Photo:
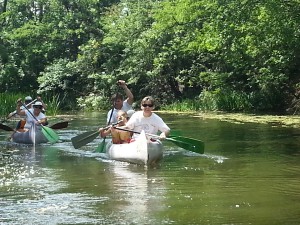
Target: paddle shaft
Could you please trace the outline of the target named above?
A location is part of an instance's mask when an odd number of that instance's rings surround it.
[[[22,104],[23,106],[30,114],[38,123],[39,121],[35,116],[28,108],[23,102]],[[39,124],[43,127],[45,125],[41,124]]]
[[[25,108],[34,103],[38,100],[36,99],[35,99],[29,103],[25,105]],[[17,113],[16,109],[12,114],[13,115],[8,116],[7,119],[8,119],[17,114]],[[24,107],[23,103],[22,104]]]
[[[9,114],[12,114],[8,116],[3,120],[0,122],[2,123],[6,120],[10,119],[11,117],[17,114],[17,113],[16,109],[15,111]],[[27,104],[26,107],[27,107],[32,104],[36,101],[38,100],[36,99],[34,99],[34,100]]]
[[[16,113],[17,115],[17,111],[13,111],[15,112],[12,112],[12,114],[2,121],[1,120],[0,129],[2,129],[6,131],[14,131],[14,129],[6,125],[5,125],[1,123],[15,115]],[[37,99],[34,100],[26,105],[26,107],[27,107],[35,102]]]
[[[50,128],[55,129],[62,129],[67,127],[68,125],[68,121],[63,121],[65,122],[59,122],[50,126]],[[0,124],[0,129],[2,129],[6,131],[14,131],[14,129],[12,127],[5,125],[1,123]]]
[[[97,152],[103,152],[105,147],[105,144],[106,136],[105,136],[102,141],[97,148]],[[113,105],[110,116],[109,120],[107,124],[108,125],[110,124],[114,109],[114,103]],[[107,129],[111,126],[107,126],[106,129]],[[105,131],[105,128],[104,129]]]
[[[105,144],[106,136],[105,136],[102,141],[99,145],[96,150],[98,151],[96,152],[103,152],[105,147]],[[113,101],[113,106],[111,110],[111,112],[108,123],[106,124],[108,125],[110,124],[112,116],[113,116],[113,112],[114,112],[116,97]]]
[[[78,135],[72,138],[71,139],[73,145],[75,149],[77,149],[93,141],[99,134],[99,130],[95,131],[89,131]],[[117,125],[120,121],[118,121],[118,122],[111,125],[107,126],[103,128],[104,130],[108,129],[112,126],[113,126]]]
[[[122,131],[126,131],[138,134],[142,133],[141,132],[133,131],[128,129],[117,127],[115,127],[115,129],[122,130]],[[148,136],[150,136],[158,139],[161,137],[158,135],[148,133],[144,133]],[[169,138],[166,138],[167,141]]]
[[[196,139],[186,137],[178,136],[174,136],[174,135],[169,138],[166,138],[164,139],[172,142],[178,146],[186,150],[202,154],[204,153],[204,142],[201,141]],[[140,134],[140,132],[130,130],[118,127],[115,127],[115,129],[117,129],[121,130],[135,133]],[[154,134],[150,134],[146,133],[146,135],[151,136],[158,139],[161,137],[159,136]]]
[[[58,141],[59,137],[58,136],[51,128],[47,127],[42,124],[39,125],[41,125],[44,136],[47,138],[50,143],[54,143]],[[22,104],[25,108],[36,121],[39,122],[39,121],[34,115],[27,107],[23,102]]]

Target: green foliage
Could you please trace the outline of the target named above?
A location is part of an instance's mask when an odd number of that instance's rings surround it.
[[[108,98],[119,89],[114,83],[119,79],[126,80],[137,101],[146,95],[153,95],[160,105],[170,105],[181,110],[211,110],[244,111],[250,110],[279,111],[295,106],[299,99],[300,45],[300,5],[298,1],[271,0],[253,1],[227,0],[223,1],[165,0],[154,1],[150,0],[139,1],[133,0],[98,1],[94,0],[35,2],[27,0],[10,0],[5,13],[0,14],[0,90],[15,92],[27,88],[31,90],[39,89],[39,93],[50,98],[54,96],[56,103],[73,109],[76,105],[90,110],[109,107]]]
[[[81,97],[77,99],[79,107],[85,110],[86,111],[92,111],[96,109],[97,110],[109,109],[111,103],[106,99],[108,98],[104,98],[100,96],[96,95],[92,93],[89,95],[84,97]]]
[[[46,114],[48,115],[52,115],[54,116],[60,113],[61,103],[60,96],[58,95],[54,96],[51,96],[51,98],[46,98],[48,97],[43,98],[43,100],[47,105]]]
[[[32,96],[33,100],[36,96],[32,93],[0,93],[0,102],[1,106],[0,111],[0,116],[1,120],[2,120],[6,119],[9,114],[10,113],[16,110],[16,101],[20,98],[24,101],[25,96]],[[49,97],[45,96],[42,97],[43,101],[47,106],[47,110],[46,111],[47,115],[55,116],[56,115],[60,113],[61,105],[60,97],[58,95]]]
[[[251,103],[253,99],[248,95],[244,93],[239,93],[233,90],[229,90],[225,91],[221,90],[217,90],[213,91],[203,91],[199,97],[195,100],[187,99],[180,101],[175,102],[166,106],[161,107],[166,110],[177,111],[181,111],[185,112],[190,111],[232,111],[236,112],[243,111],[249,111],[253,109]]]
[[[10,112],[14,112],[12,111],[16,110],[16,102],[19,97],[20,99],[20,96],[24,96],[18,93],[9,93],[11,94],[4,93],[0,93],[0,106],[1,104],[0,110],[1,120],[2,120],[6,119]]]

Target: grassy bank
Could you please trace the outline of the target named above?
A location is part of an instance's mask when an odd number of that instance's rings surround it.
[[[286,116],[278,115],[258,115],[254,114],[236,113],[199,113],[198,115],[194,115],[194,117],[198,118],[209,119],[217,119],[222,121],[226,121],[234,123],[256,123],[267,124],[271,124],[274,126],[289,127],[300,128],[300,116],[298,115],[284,115]]]

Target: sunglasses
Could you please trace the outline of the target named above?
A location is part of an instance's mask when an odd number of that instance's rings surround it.
[[[33,108],[43,109],[42,108],[41,106],[33,106]]]
[[[153,104],[142,104],[143,107],[153,107]]]

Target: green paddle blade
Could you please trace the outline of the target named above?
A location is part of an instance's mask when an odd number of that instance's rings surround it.
[[[99,136],[99,132],[98,130],[96,131],[89,131],[81,134],[72,138],[71,139],[73,145],[75,149],[77,149],[91,142],[98,136]]]
[[[190,151],[201,154],[205,153],[204,152],[204,146],[205,148],[204,142],[201,141],[196,139],[181,136],[177,136],[171,135],[165,140],[168,140],[172,142],[178,146],[187,150]]]
[[[169,136],[181,136],[182,135],[182,131],[176,130],[174,130],[172,129]]]
[[[106,142],[104,138],[101,143],[97,146],[96,151],[96,152],[100,152],[101,153],[105,152]]]
[[[42,126],[42,132],[49,142],[53,144],[54,143],[55,143],[59,140],[59,136],[50,128],[48,127]]]

